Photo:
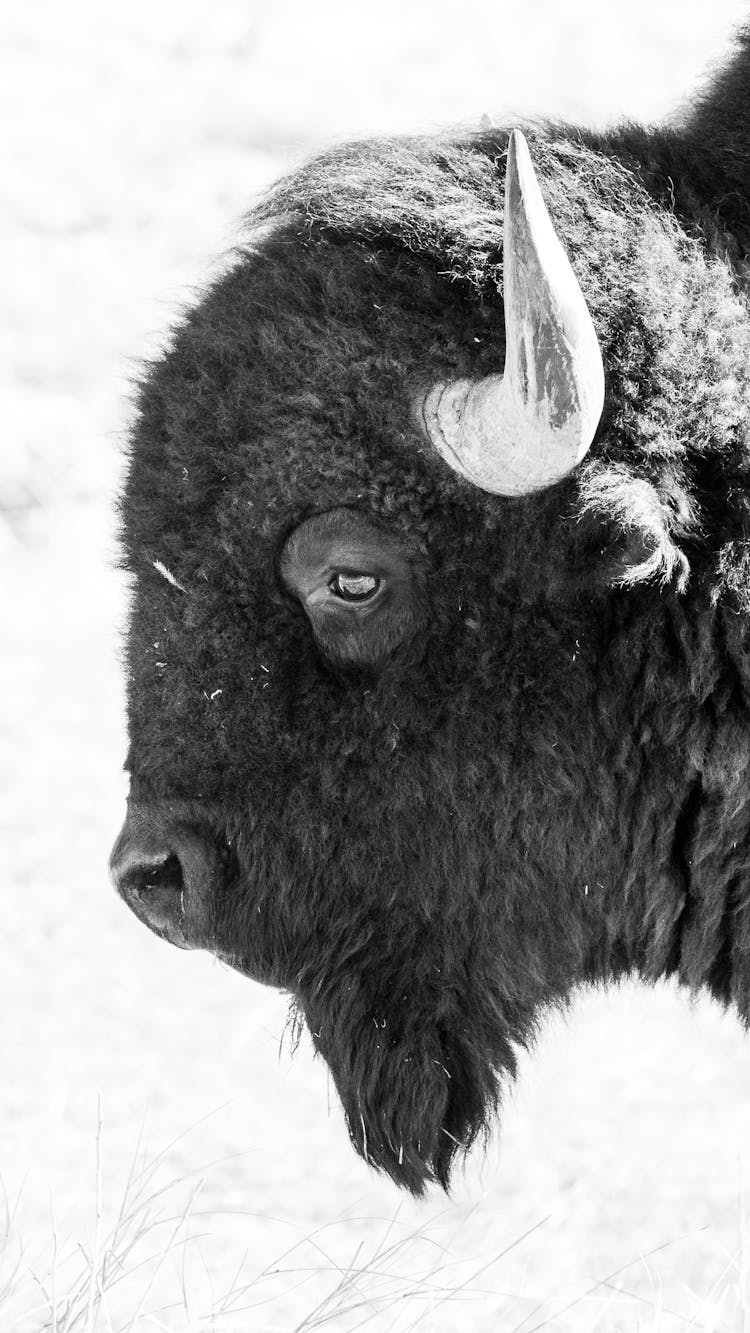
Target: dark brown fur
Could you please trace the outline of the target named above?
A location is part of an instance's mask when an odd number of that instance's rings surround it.
[[[291,991],[334,1075],[356,1149],[415,1193],[432,1179],[447,1185],[452,1161],[488,1125],[519,1044],[528,1043],[546,1007],[564,1002],[576,985],[636,971],[648,979],[671,973],[750,1014],[748,639],[750,323],[742,280],[748,251],[748,36],[728,71],[680,129],[650,133],[631,126],[606,137],[555,126],[530,130],[531,151],[553,219],[586,295],[604,354],[608,399],[589,459],[558,487],[517,501],[485,495],[454,475],[424,441],[410,407],[414,391],[448,374],[481,375],[501,368],[504,343],[501,228],[506,131],[335,148],[279,184],[250,220],[267,224],[185,320],[142,387],[122,512],[126,563],[135,580],[128,646],[131,805],[155,820],[189,828],[223,852],[224,871],[211,896],[211,946],[248,974]],[[276,563],[284,538],[303,518],[344,504],[396,534],[428,567],[425,620],[377,672],[344,671],[318,653],[305,618],[279,581]]]

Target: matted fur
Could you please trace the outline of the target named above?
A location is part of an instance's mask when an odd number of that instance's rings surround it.
[[[183,322],[142,386],[122,509],[125,559],[135,578],[128,647],[131,802],[231,850],[211,906],[213,947],[245,972],[291,992],[335,1078],[355,1146],[372,1164],[417,1193],[432,1179],[447,1185],[453,1160],[491,1121],[518,1045],[529,1041],[546,1007],[564,1002],[576,985],[637,971],[647,978],[673,973],[750,1013],[748,734],[748,453],[750,322],[742,281],[747,207],[747,38],[733,66],[682,127],[650,134],[634,126],[605,137],[557,126],[525,127],[543,194],[592,312],[608,378],[605,410],[588,460],[549,492],[514,501],[484,494],[450,471],[424,439],[411,407],[415,394],[441,377],[493,373],[503,366],[502,211],[507,131],[363,143],[331,150],[278,184],[252,216],[247,247]],[[317,653],[306,618],[278,582],[275,564],[284,538],[303,518],[346,504],[397,534],[428,562],[426,622],[377,673],[339,671]]]

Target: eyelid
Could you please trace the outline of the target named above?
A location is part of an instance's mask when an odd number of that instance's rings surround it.
[[[378,585],[383,581],[382,577],[370,570],[351,569],[338,567],[332,570],[328,579],[329,584],[336,579],[350,579],[355,580],[360,579],[371,580]]]
[[[365,567],[354,565],[346,565],[339,563],[330,563],[327,568],[329,577],[341,576],[350,577],[370,577],[381,580],[384,576],[383,574],[371,566]]]

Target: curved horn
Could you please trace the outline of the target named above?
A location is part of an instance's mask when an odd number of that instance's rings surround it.
[[[604,402],[604,371],[596,333],[580,287],[546,209],[523,134],[515,129],[510,135],[505,192],[504,247],[504,297],[506,328],[506,355],[504,373],[475,382],[465,379],[434,385],[422,403],[422,415],[430,439],[452,468],[483,490],[514,497],[547,487],[565,476],[584,456],[592,443]]]

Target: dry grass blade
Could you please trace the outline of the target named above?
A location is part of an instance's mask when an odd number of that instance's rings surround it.
[[[740,1190],[739,1207],[740,1247],[740,1262],[739,1269],[740,1297],[742,1313],[742,1333],[750,1333],[750,1287],[748,1263],[748,1231],[746,1205],[744,1192]]]
[[[129,1328],[129,1333],[133,1333],[136,1329],[144,1307],[163,1264],[167,1256],[173,1247],[180,1230],[187,1220],[194,1202],[203,1185],[203,1180],[200,1180],[194,1189],[186,1205],[176,1223],[162,1251],[141,1299]]]
[[[366,1311],[363,1318],[352,1328],[352,1332],[395,1305],[408,1301],[431,1299],[431,1313],[439,1306],[466,1294],[479,1277],[546,1223],[550,1218],[543,1218],[457,1285],[445,1285],[445,1272],[450,1265],[439,1262],[415,1280],[411,1278],[405,1282],[387,1265],[399,1252],[403,1253],[418,1237],[424,1239],[424,1228],[418,1228],[405,1238],[386,1244],[395,1223],[395,1217],[389,1223],[385,1234],[366,1264],[357,1264],[363,1247],[359,1245],[350,1263],[344,1268],[334,1265],[322,1247],[315,1245],[339,1273],[337,1284],[294,1329],[294,1333],[305,1333],[358,1311]],[[385,1291],[363,1289],[366,1283],[374,1280],[387,1282],[392,1285]],[[417,1328],[429,1311],[423,1310],[410,1327]],[[444,1257],[445,1247],[439,1247]]]
[[[585,1291],[551,1316],[532,1326],[526,1333],[537,1333],[553,1320],[557,1320],[594,1294],[602,1287],[609,1287],[617,1277],[636,1264],[678,1244],[694,1233],[685,1233],[680,1236],[654,1247],[644,1255],[640,1255],[617,1268],[604,1278],[596,1281]],[[540,1303],[518,1324],[513,1329],[510,1333],[520,1333],[526,1323],[541,1307]]]
[[[19,1190],[12,1208],[4,1181],[0,1175],[0,1193],[4,1216],[2,1237],[0,1237],[0,1257],[4,1258],[10,1244],[23,1191],[23,1183]],[[23,1264],[23,1248],[19,1241],[19,1253],[8,1276],[0,1289],[0,1308],[12,1291]]]
[[[85,1328],[87,1333],[93,1333],[96,1306],[100,1296],[99,1271],[99,1250],[101,1234],[102,1212],[102,1102],[100,1094],[97,1100],[96,1162],[95,1201],[95,1228]]]
[[[454,1299],[473,1285],[480,1276],[498,1263],[526,1240],[530,1236],[539,1230],[548,1223],[552,1214],[549,1214],[530,1227],[523,1233],[502,1250],[474,1272],[458,1286],[442,1295],[438,1304],[444,1304]],[[423,1316],[419,1316],[418,1323]],[[412,1327],[417,1327],[415,1323]]]

